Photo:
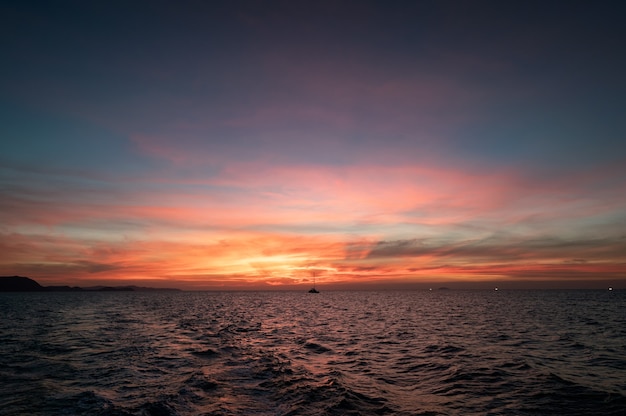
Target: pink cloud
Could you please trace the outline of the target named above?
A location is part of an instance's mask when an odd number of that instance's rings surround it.
[[[432,164],[398,165],[370,164],[335,167],[308,165],[266,165],[261,162],[229,163],[212,175],[204,176],[201,169],[192,170],[184,176],[166,175],[135,178],[114,194],[101,196],[68,187],[61,195],[27,187],[3,199],[2,218],[4,229],[0,269],[1,274],[28,274],[61,284],[64,278],[89,281],[125,279],[152,279],[177,280],[196,287],[204,280],[233,284],[301,284],[309,280],[312,267],[329,282],[392,279],[462,278],[472,279],[561,277],[569,271],[590,277],[594,271],[607,276],[617,276],[624,271],[619,229],[602,228],[603,239],[590,237],[584,221],[601,223],[605,215],[616,216],[625,208],[621,197],[609,194],[624,185],[605,182],[613,170],[538,180],[515,170],[473,169]],[[588,190],[603,182],[602,199],[596,203]]]

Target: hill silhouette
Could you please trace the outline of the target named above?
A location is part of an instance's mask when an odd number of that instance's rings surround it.
[[[34,280],[26,277],[16,276],[11,276],[7,277],[0,277],[0,291],[45,291],[44,287]]]
[[[0,276],[0,292],[32,292],[87,291],[145,291],[178,290],[180,289],[166,288],[156,288],[133,286],[98,286],[86,288],[65,286],[42,286],[37,282],[31,278],[19,276]]]

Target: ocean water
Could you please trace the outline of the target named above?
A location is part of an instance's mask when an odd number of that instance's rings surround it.
[[[0,293],[0,415],[495,415],[626,415],[626,291],[491,291],[324,292],[317,294],[294,292],[130,292],[66,293]]]

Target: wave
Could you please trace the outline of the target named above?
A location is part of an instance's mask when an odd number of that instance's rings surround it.
[[[466,312],[462,316],[471,326],[447,320],[447,310],[429,296],[407,293],[326,294],[321,298],[285,293],[267,294],[129,294],[121,298],[106,294],[84,298],[56,296],[54,305],[31,305],[14,301],[21,309],[7,310],[16,321],[0,321],[0,414],[11,416],[100,415],[104,416],[279,415],[497,415],[626,415],[624,359],[621,312],[623,304],[584,304],[588,318],[575,325],[570,318],[572,302],[537,304],[537,296],[498,308],[491,304],[497,300],[471,293],[457,299],[453,293],[445,298]],[[556,316],[567,317],[568,326],[561,328]],[[504,315],[485,314],[485,308],[493,307]],[[28,308],[37,317],[28,324]],[[534,312],[542,306],[545,313]]]

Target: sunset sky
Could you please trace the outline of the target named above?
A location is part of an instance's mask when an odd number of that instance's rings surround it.
[[[26,275],[45,285],[134,284],[192,289],[269,288],[309,288],[314,273],[319,287],[383,287],[432,284],[538,286],[590,287],[597,283],[626,288],[626,10],[620,1],[156,1],[4,1],[1,6],[0,134],[0,275]]]

